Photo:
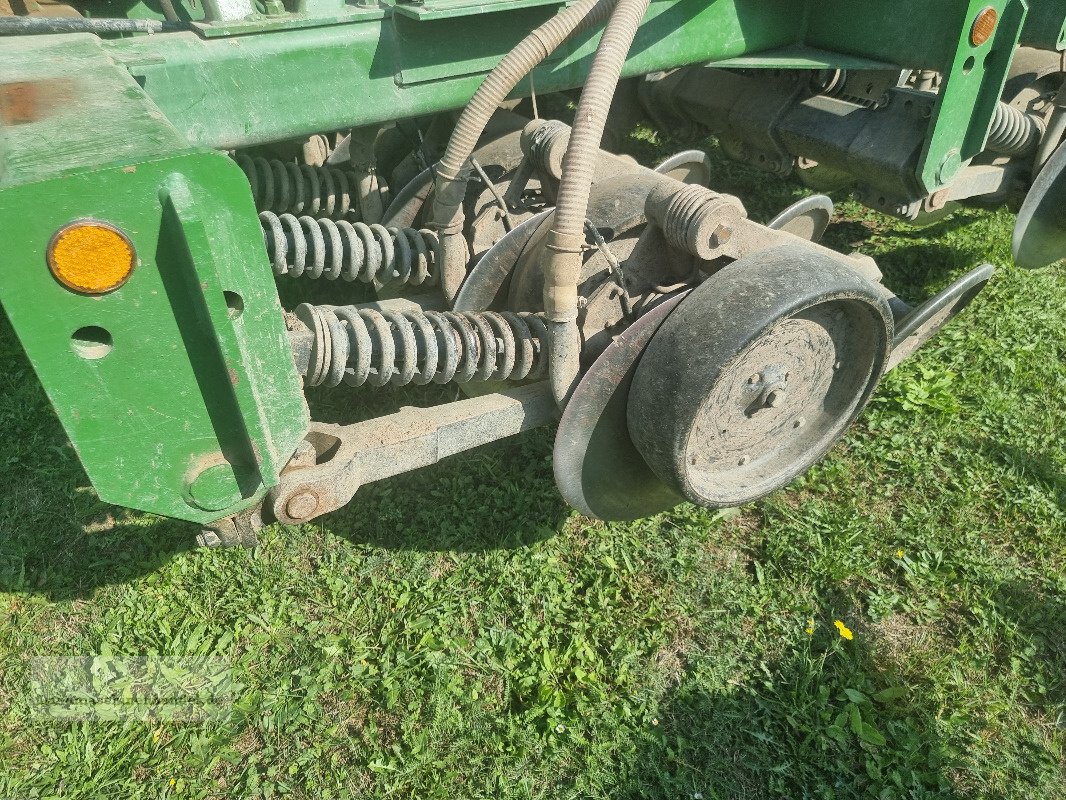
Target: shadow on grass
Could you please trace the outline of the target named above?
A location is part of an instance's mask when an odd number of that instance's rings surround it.
[[[1028,479],[1052,493],[1058,506],[1066,512],[1066,476],[1052,459],[1043,454],[1035,453],[1025,449],[990,438],[964,440],[963,445],[969,449],[980,453],[1019,472]]]
[[[24,491],[16,493],[0,516],[0,592],[41,594],[56,602],[89,597],[99,587],[130,582],[156,571],[177,554],[191,549],[196,528],[185,522],[155,518],[103,504],[88,489],[78,494],[88,497],[93,510],[86,510],[80,497],[72,502],[69,484],[41,484],[27,486]],[[77,485],[88,485],[84,477]]]
[[[548,431],[540,431],[483,447],[422,470],[362,488],[349,506],[312,522],[355,543],[386,549],[470,552],[521,548],[559,533],[570,513],[552,482]],[[70,484],[33,480],[11,496],[0,520],[0,591],[43,594],[55,601],[88,598],[98,587],[131,582],[158,570],[176,555],[194,549],[198,525],[156,517],[103,504],[88,487],[71,496]],[[294,527],[286,535],[298,538],[301,529]],[[76,485],[89,486],[82,474]]]
[[[948,775],[953,765],[949,750],[938,736],[936,709],[924,701],[920,687],[909,688],[900,678],[880,668],[877,653],[869,647],[861,630],[851,642],[829,640],[837,634],[833,629],[815,636],[810,648],[797,649],[780,660],[762,664],[750,681],[726,693],[712,694],[682,684],[661,710],[658,725],[643,737],[625,778],[608,794],[620,800],[726,798],[870,797],[891,800],[930,798],[957,800],[963,798]]]
[[[559,534],[572,512],[559,495],[552,476],[551,447],[554,430],[540,429],[478,448],[429,467],[361,488],[349,506],[320,520],[328,530],[353,542],[393,550],[476,552],[521,548]]]

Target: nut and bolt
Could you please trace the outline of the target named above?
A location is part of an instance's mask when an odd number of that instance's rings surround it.
[[[771,408],[779,407],[784,401],[786,393],[784,389],[776,389],[769,392],[766,396],[765,405]]]
[[[209,528],[204,528],[196,537],[196,542],[198,546],[208,548],[216,548],[221,546],[222,542],[217,532]]]
[[[804,426],[806,423],[805,417],[800,416],[793,423],[793,428],[798,429]]]
[[[761,381],[761,374],[754,374],[748,378],[748,385],[755,385]]]
[[[317,509],[319,504],[318,496],[309,491],[305,491],[296,494],[287,501],[285,508],[286,514],[292,519],[297,520],[306,519],[312,516]]]

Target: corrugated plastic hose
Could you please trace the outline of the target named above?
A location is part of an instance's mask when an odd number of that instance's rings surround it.
[[[578,308],[578,283],[585,240],[584,227],[593,176],[608,113],[623,66],[640,24],[649,6],[649,0],[618,0],[596,52],[578,104],[568,146],[565,154],[553,225],[548,237],[544,253],[544,303],[551,329],[550,379],[554,395],[561,408],[567,401],[579,376],[581,341],[577,324]]]
[[[449,301],[453,299],[465,277],[467,257],[466,246],[461,236],[463,223],[462,204],[465,197],[468,162],[491,116],[519,82],[574,33],[602,23],[615,5],[616,0],[580,0],[529,33],[488,75],[462,112],[443,156],[437,167],[430,226],[441,232],[445,252],[441,275],[441,287]]]

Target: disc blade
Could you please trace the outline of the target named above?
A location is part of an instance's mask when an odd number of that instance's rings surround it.
[[[886,371],[892,369],[934,337],[944,325],[965,308],[984,287],[994,272],[994,266],[985,263],[968,273],[912,311],[896,325],[891,354]]]
[[[813,242],[818,242],[827,228],[834,212],[834,205],[831,199],[824,195],[812,195],[796,202],[778,214],[767,226],[772,229],[783,230]]]
[[[1018,214],[1012,245],[1015,262],[1023,268],[1032,269],[1048,266],[1066,257],[1066,143],[1062,143],[1041,171],[1029,192]]]
[[[553,458],[556,483],[565,500],[585,515],[607,520],[631,520],[663,511],[681,502],[683,498],[665,485],[651,470],[633,444],[628,430],[627,411],[629,387],[641,354],[660,325],[688,292],[684,292],[668,299],[636,321],[608,346],[581,380],[563,413],[555,443]]]

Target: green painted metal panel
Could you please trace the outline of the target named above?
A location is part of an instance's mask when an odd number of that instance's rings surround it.
[[[491,3],[492,15],[464,15],[480,5],[442,0],[384,16],[341,25],[207,42],[189,33],[128,39],[108,45],[115,57],[126,62],[177,130],[192,143],[230,148],[457,108],[469,98],[486,72],[529,30],[557,10],[557,5],[526,7],[525,0]],[[790,0],[660,0],[652,3],[627,61],[625,75],[636,75],[688,64],[713,61],[749,67],[868,68],[872,65],[938,69],[945,74],[945,88],[934,113],[916,180],[930,192],[950,181],[959,167],[979,152],[1025,16],[1025,0],[947,0],[933,5],[923,0],[829,0],[800,3]],[[590,32],[563,46],[533,76],[532,85],[542,93],[581,85],[599,36]],[[1001,12],[994,39],[978,48],[970,47],[967,35],[974,16],[989,5]],[[515,94],[530,93],[528,80]]]
[[[0,299],[97,491],[108,502],[197,522],[210,521],[252,504],[270,486],[306,431],[308,416],[283,325],[281,310],[246,179],[232,160],[217,152],[199,152],[123,167],[106,167],[0,190],[0,217],[6,233],[0,262]],[[60,225],[87,216],[117,225],[135,245],[139,262],[129,282],[109,294],[93,297],[70,292],[53,278],[44,259],[48,242]],[[110,333],[113,350],[101,359],[86,359],[72,344],[73,333],[90,325]],[[243,311],[232,320],[224,293],[238,294]],[[192,480],[205,469],[209,474],[198,484]]]
[[[982,149],[1027,9],[1024,0],[955,0],[933,4],[920,0],[871,0],[862,3],[851,0],[823,0],[812,14],[806,42],[812,46],[890,60],[907,67],[933,69],[943,73],[943,83],[930,123],[929,131],[916,178],[928,193],[950,182],[962,166]],[[988,6],[999,12],[999,22],[992,39],[977,48],[970,45],[969,35],[974,18]]]
[[[1062,51],[1066,50],[1066,3],[1061,0],[1028,0],[1030,10],[1025,22],[1022,38],[1024,44],[1045,49]]]
[[[942,70],[943,82],[933,113],[930,130],[920,161],[920,182],[930,192],[951,182],[964,164],[982,151],[1021,31],[1026,11],[1025,0],[970,0],[961,21],[958,39],[949,51],[950,59]],[[987,7],[994,7],[999,13],[999,21],[993,36],[980,46],[971,45],[970,34],[973,20]]]
[[[82,170],[116,161],[132,163],[185,149],[187,143],[126,71],[115,66],[104,50],[100,39],[90,34],[4,38],[0,47],[0,79],[13,122],[3,129],[0,187],[29,182],[71,170]]]
[[[0,50],[0,79],[8,120],[0,162],[0,227],[4,232],[0,264],[0,299],[99,495],[109,502],[198,522],[210,521],[251,504],[278,480],[277,474],[307,430],[308,416],[248,183],[238,166],[220,151],[191,149],[124,68],[113,63],[95,36],[61,35],[13,40]],[[45,261],[48,243],[59,227],[79,218],[95,218],[119,227],[135,245],[138,263],[131,278],[117,290],[96,297],[74,293],[54,279]],[[75,346],[74,333],[87,327],[108,332],[111,349],[103,358],[88,358]],[[244,310],[232,319],[225,293]]]
[[[483,76],[523,35],[559,9],[554,5],[500,11],[487,16],[421,20],[396,15],[327,26],[207,40],[189,32],[118,40],[105,44],[112,55],[126,65],[189,143],[231,148],[458,108],[470,98]],[[796,0],[659,0],[653,2],[634,45],[624,74],[631,75],[779,48],[802,40],[802,14],[796,15]],[[582,85],[599,34],[588,33],[563,48],[557,58],[533,75],[537,91],[546,92]],[[527,81],[517,93],[529,94]]]
[[[723,59],[711,62],[715,67],[727,67],[749,69],[806,69],[811,70],[832,69],[855,70],[886,70],[901,69],[898,64],[862,57],[821,50],[801,45],[793,45],[769,51]]]
[[[430,20],[461,16],[477,15],[534,6],[550,5],[558,8],[558,0],[427,0],[419,3],[405,2],[397,2],[389,5],[395,13],[420,20]]]

